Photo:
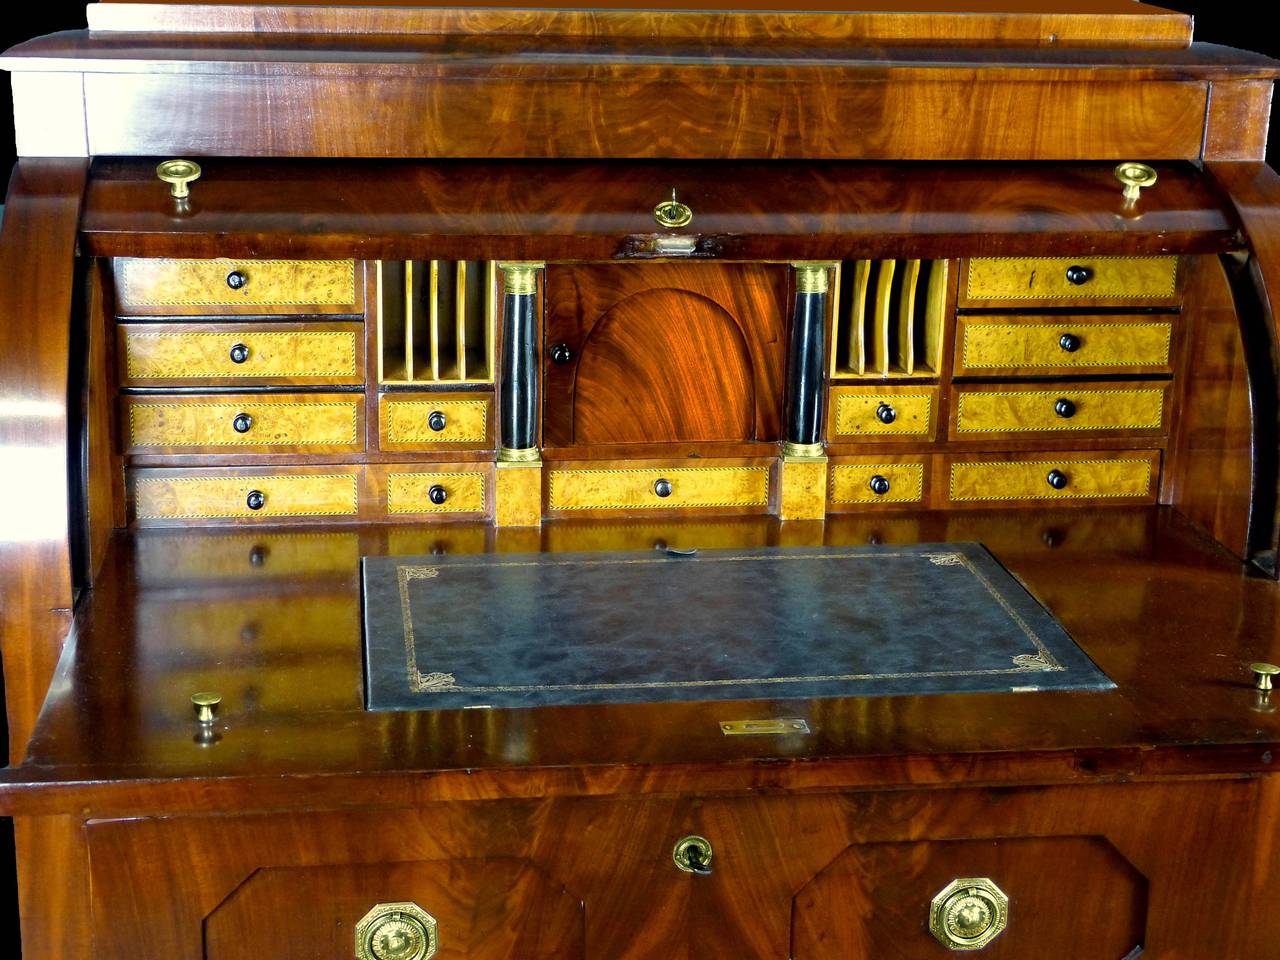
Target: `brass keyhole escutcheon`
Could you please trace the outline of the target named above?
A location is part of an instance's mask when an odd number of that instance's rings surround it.
[[[1007,927],[1009,899],[990,878],[961,878],[952,881],[932,899],[930,914],[930,930],[942,945],[953,951],[968,951],[979,950],[991,943]]]
[[[659,224],[667,228],[676,228],[686,226],[693,220],[693,213],[691,208],[677,199],[676,190],[673,188],[670,200],[665,200],[656,205],[654,209],[654,217]]]
[[[673,851],[673,859],[677,867],[683,872],[703,876],[710,875],[713,852],[710,842],[701,836],[692,835],[683,838],[677,842]]]
[[[437,921],[413,902],[377,904],[356,925],[355,934],[356,960],[428,960],[436,954],[438,947]]]

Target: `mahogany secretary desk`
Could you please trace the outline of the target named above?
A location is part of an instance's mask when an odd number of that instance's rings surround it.
[[[19,150],[0,238],[0,634],[11,737],[0,807],[16,823],[24,949],[29,958],[725,958],[911,958],[981,950],[993,958],[1280,958],[1280,723],[1266,665],[1280,661],[1277,302],[1280,292],[1280,179],[1263,161],[1276,61],[1192,40],[1188,17],[1129,2],[875,4],[876,11],[465,8],[277,3],[89,3],[88,28],[10,49]],[[936,693],[433,710],[366,710],[359,559],[900,546],[980,542],[1037,597],[1114,684],[1110,690]]]

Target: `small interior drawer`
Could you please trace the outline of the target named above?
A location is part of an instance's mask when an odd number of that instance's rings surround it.
[[[1120,304],[1177,305],[1178,258],[1171,256],[1135,257],[1122,256],[1108,257],[1083,256],[1030,258],[1009,257],[975,258],[966,261],[959,297],[959,307],[1037,304],[1057,305],[1116,303]]]
[[[360,323],[159,324],[121,324],[118,329],[122,384],[133,388],[178,385],[357,385],[364,382],[364,331]]]
[[[769,505],[770,485],[770,466],[765,464],[687,467],[658,465],[640,468],[555,467],[547,471],[547,502],[549,511],[628,510],[653,510],[683,508],[729,508],[764,510]]]
[[[399,394],[386,393],[379,398],[379,435],[381,449],[404,450],[430,450],[444,446],[482,449],[491,446],[491,397],[487,394],[456,394],[436,395],[419,393]]]
[[[916,457],[896,459],[878,458],[854,461],[832,461],[828,474],[828,503],[832,512],[892,505],[921,505],[925,500],[928,466],[927,458]]]
[[[936,431],[937,387],[928,385],[900,387],[831,387],[828,437],[831,442],[889,440],[932,440]]]
[[[361,312],[363,300],[362,276],[355,260],[262,260],[139,258],[119,258],[113,261],[119,312],[128,315],[171,315],[257,313],[295,313],[350,314]]]
[[[124,434],[127,453],[230,451],[237,453],[309,453],[355,451],[363,448],[363,398],[359,396],[321,396],[274,394],[247,394],[243,395],[131,397],[124,398]]]
[[[269,471],[234,469],[211,469],[203,471],[138,470],[130,474],[130,490],[134,518],[141,523],[174,521],[229,520],[268,522],[293,519],[356,517],[359,507],[359,467],[323,467],[310,471]]]
[[[1168,383],[1136,385],[1097,385],[1063,384],[1032,391],[1020,385],[971,386],[958,388],[954,394],[951,436],[956,439],[995,435],[1052,434],[1069,433],[1073,434],[1160,435],[1166,430]]]
[[[1083,373],[1170,373],[1174,323],[1169,317],[1023,317],[960,316],[958,323],[955,375],[1041,375]]]
[[[445,464],[408,468],[404,467],[370,468],[371,479],[380,485],[380,500],[387,515],[397,518],[408,516],[469,515],[485,515],[491,503],[491,468],[489,464],[473,463],[469,464]]]
[[[949,458],[947,462],[947,498],[950,505],[957,507],[970,506],[1017,505],[1030,502],[1055,501],[1114,501],[1128,503],[1152,502],[1155,496],[1160,467],[1160,451],[1129,451],[1116,453],[1096,451],[1092,452],[1051,454],[996,454]]]

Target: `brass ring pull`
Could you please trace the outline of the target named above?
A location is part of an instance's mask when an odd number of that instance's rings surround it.
[[[951,882],[932,899],[930,914],[930,931],[943,946],[954,951],[972,951],[984,948],[1003,932],[1008,922],[1009,899],[990,878],[959,878]]]
[[[668,228],[676,228],[686,226],[692,221],[693,213],[690,207],[677,200],[676,191],[673,187],[670,200],[665,200],[656,205],[654,209],[654,217],[661,226]]]
[[[357,923],[355,931],[356,960],[430,960],[438,951],[438,924],[433,917],[413,902],[378,903]]]
[[[683,838],[677,842],[673,851],[673,859],[677,867],[683,872],[701,876],[708,876],[712,873],[711,862],[713,852],[710,842],[701,836],[692,835]]]

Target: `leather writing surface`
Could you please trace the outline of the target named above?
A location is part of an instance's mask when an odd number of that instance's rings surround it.
[[[1049,613],[981,545],[962,543],[915,546],[708,551],[689,557],[655,553],[488,555],[448,557],[367,557],[363,559],[366,697],[370,710],[399,710],[663,701],[1079,689],[1106,689],[1113,686]]]

